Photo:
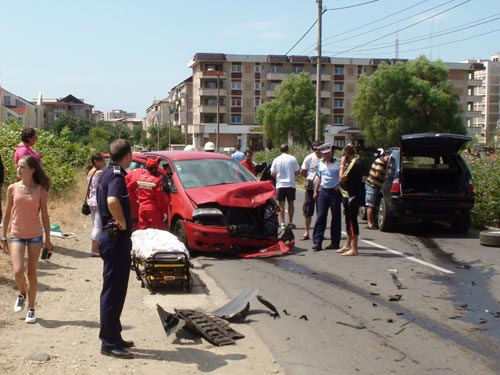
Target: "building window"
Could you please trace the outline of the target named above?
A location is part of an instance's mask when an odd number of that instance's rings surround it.
[[[358,75],[362,75],[363,71],[363,66],[359,65],[358,66]]]
[[[261,99],[258,95],[256,98],[255,96],[255,107],[259,107],[261,104]]]
[[[284,73],[284,67],[281,65],[272,65],[271,68],[271,72],[274,73]]]
[[[232,115],[231,118],[231,124],[241,124],[242,122],[242,120],[241,115]]]
[[[217,87],[217,82],[215,81],[206,81],[205,86],[205,88],[210,89],[216,89]]]
[[[242,86],[242,85],[241,81],[239,81],[233,82],[235,81],[231,82],[231,89],[234,90],[241,90]]]
[[[10,106],[11,101],[11,97],[6,95],[4,97],[4,103],[2,103],[6,106]]]
[[[334,83],[334,92],[344,92],[344,84],[342,83]]]
[[[334,70],[334,74],[337,75],[344,75],[344,66],[342,65],[335,65]]]
[[[216,106],[217,104],[217,99],[215,98],[208,98],[206,101],[206,105],[211,106]]]
[[[261,89],[261,85],[260,82],[255,82],[255,90],[259,90]]]
[[[241,64],[232,64],[231,71],[233,72],[240,73],[242,72],[242,68]]]
[[[217,121],[217,116],[215,115],[205,115],[205,123],[216,123]]]
[[[332,107],[337,108],[344,108],[344,100],[340,99],[335,99],[334,102],[334,106]]]
[[[260,65],[255,65],[255,71],[254,69],[255,73],[259,73],[261,72],[261,68]]]
[[[341,116],[334,116],[334,122],[333,120],[334,125],[343,125],[344,123],[344,118]]]
[[[292,67],[292,71],[295,75],[296,74],[300,73],[304,71],[304,67],[302,66],[294,66]]]
[[[234,107],[241,107],[242,105],[242,101],[241,97],[232,97],[231,100],[231,106]]]
[[[325,66],[322,65],[320,68],[320,74],[325,74],[326,69]],[[312,72],[312,74],[317,74],[317,68],[318,67],[314,66]]]
[[[271,82],[269,86],[269,88],[272,92],[273,91],[277,88],[276,87],[281,83],[277,82]]]

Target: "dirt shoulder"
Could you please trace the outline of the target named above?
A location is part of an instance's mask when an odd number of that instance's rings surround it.
[[[231,324],[232,328],[246,336],[234,345],[217,347],[200,338],[192,336],[181,330],[167,338],[156,311],[156,303],[160,304],[165,310],[173,312],[174,308],[198,308],[207,311],[217,308],[227,302],[228,298],[207,274],[194,262],[194,287],[192,293],[176,292],[165,294],[150,294],[131,273],[127,298],[122,317],[124,339],[135,341],[136,347],[132,349],[135,358],[131,360],[116,359],[100,355],[99,326],[99,297],[102,279],[102,259],[89,257],[90,241],[90,218],[79,214],[80,204],[78,199],[74,201],[51,202],[49,209],[52,223],[58,223],[63,231],[76,233],[76,239],[53,238],[55,249],[51,261],[41,261],[39,268],[39,292],[37,302],[37,324],[29,325],[24,322],[25,312],[15,314],[12,310],[16,295],[9,256],[0,256],[0,374],[71,374],[135,373],[162,374],[166,373],[187,374],[207,373],[228,374],[278,374],[283,372],[254,330],[247,324]]]

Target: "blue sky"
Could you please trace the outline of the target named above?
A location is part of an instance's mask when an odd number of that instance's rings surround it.
[[[153,98],[164,98],[173,86],[192,75],[186,64],[196,52],[216,52],[232,54],[286,54],[313,24],[317,18],[317,0],[211,0],[174,1],[170,0],[89,0],[85,1],[63,0],[0,0],[0,86],[28,100],[35,98],[40,91],[45,98],[61,98],[69,94],[82,98],[99,110],[124,109],[143,117]],[[398,57],[410,59],[422,54],[434,60],[455,61],[471,58],[488,58],[500,50],[500,1],[496,0],[355,0],[322,0],[326,11],[323,16],[323,56],[394,58],[396,29],[400,45]],[[315,25],[299,44],[287,54],[315,55],[317,29]],[[362,3],[366,5],[336,10]]]

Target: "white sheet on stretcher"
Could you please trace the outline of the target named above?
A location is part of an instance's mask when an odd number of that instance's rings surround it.
[[[189,259],[189,252],[183,243],[174,235],[167,231],[155,229],[146,229],[144,230],[136,230],[132,235],[132,252],[137,258],[146,259],[157,252],[181,252],[187,254]]]

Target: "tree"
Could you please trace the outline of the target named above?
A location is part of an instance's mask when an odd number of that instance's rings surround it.
[[[401,135],[406,134],[425,132],[434,132],[466,134],[466,129],[464,122],[459,113],[458,102],[458,96],[452,93],[452,84],[448,79],[448,73],[446,68],[440,61],[432,63],[422,55],[415,60],[408,63],[398,62],[392,66],[382,62],[373,75],[360,77],[358,84],[358,93],[352,102],[353,115],[368,144],[383,147],[389,147],[399,144]]]
[[[308,73],[304,72],[299,74],[293,74],[276,88],[276,94],[275,99],[265,103],[257,109],[256,116],[257,122],[263,125],[264,132],[268,138],[275,144],[286,142],[289,135],[293,137],[294,141],[300,144],[309,144],[314,137],[315,127],[315,86],[311,81]]]

